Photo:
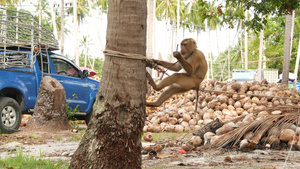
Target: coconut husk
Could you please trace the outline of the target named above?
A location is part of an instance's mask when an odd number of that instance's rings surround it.
[[[269,131],[274,127],[279,129],[280,130],[287,128],[291,126],[291,124],[298,124],[298,120],[300,117],[300,107],[295,107],[297,106],[292,107],[286,106],[285,107],[281,107],[282,111],[286,112],[284,114],[276,115],[270,115],[260,120],[256,120],[250,123],[244,125],[238,128],[223,135],[218,139],[213,142],[211,142],[211,144],[207,146],[203,146],[202,149],[215,148],[221,148],[227,146],[232,146],[237,144],[248,132],[252,131],[253,133],[253,138],[251,141],[256,144],[258,144],[263,137],[264,136],[268,137],[272,135],[266,133]],[[275,137],[279,137],[279,133],[276,134],[272,133],[274,138]]]

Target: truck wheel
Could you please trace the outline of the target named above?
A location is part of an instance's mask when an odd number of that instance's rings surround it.
[[[7,133],[9,134],[15,132],[19,129],[21,121],[22,116],[21,114],[21,110],[19,105],[14,99],[7,97],[4,97],[0,98],[0,133]]]

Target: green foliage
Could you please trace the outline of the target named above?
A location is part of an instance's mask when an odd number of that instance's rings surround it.
[[[76,128],[78,129],[79,127],[77,123],[74,121],[78,120],[75,118],[76,113],[79,111],[77,110],[79,105],[76,105],[76,106],[73,110],[72,106],[71,108],[67,102],[67,107],[66,111],[67,119],[68,121],[72,121],[71,125]],[[75,93],[74,95],[73,93],[72,97],[74,97],[70,100],[74,101],[77,97],[78,98]]]
[[[56,161],[52,161],[48,159],[42,159],[43,157],[41,153],[39,160],[38,158],[37,160],[34,156],[30,156],[23,153],[22,149],[21,149],[16,152],[16,156],[15,157],[9,156],[4,158],[0,158],[0,168],[8,168],[6,169],[13,168],[31,169],[34,168],[52,169],[54,168],[67,169],[69,166],[69,162],[61,160]]]
[[[104,62],[104,59],[102,58],[95,58],[94,65],[94,71],[98,72],[97,73],[97,75],[95,76],[101,77],[102,75],[102,70]],[[84,62],[84,55],[80,55],[79,60],[80,66],[83,66]],[[88,61],[87,67],[90,68],[91,68],[90,64],[89,64],[90,62]],[[93,62],[92,58],[91,60],[90,58],[91,62],[92,64]]]

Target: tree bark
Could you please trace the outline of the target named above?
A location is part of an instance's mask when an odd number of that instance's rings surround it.
[[[262,73],[261,69],[262,71],[262,61],[264,45],[264,25],[260,32],[260,41],[259,54],[258,69],[258,81],[260,82],[262,81],[261,77],[262,75],[261,71]]]
[[[282,80],[282,84],[284,84],[288,85],[289,77],[290,62],[292,46],[292,42],[293,26],[294,19],[293,18],[294,14],[293,16],[294,11],[292,14],[287,14],[286,17],[285,32],[284,49],[284,54],[283,67]]]
[[[64,9],[65,3],[64,5],[64,0],[61,0],[61,36],[60,34],[61,38],[60,50],[60,54],[63,55],[64,55]]]
[[[78,148],[72,157],[70,168],[111,168],[115,169],[120,168],[141,168],[142,163],[141,154],[141,136],[146,116],[145,114],[146,76],[145,62],[139,60],[124,58],[113,57],[106,55],[103,69],[103,73],[93,109],[94,109],[91,120]],[[118,0],[108,0],[108,18],[106,48],[108,50],[113,50],[124,53],[132,53],[146,55],[146,27],[147,1],[133,0],[124,0],[121,2]]]
[[[66,109],[66,96],[64,88],[57,80],[49,76],[45,76],[42,80],[40,84],[38,95],[34,109],[34,114],[30,119],[27,124],[26,130],[52,131],[61,130],[68,130],[73,128],[70,125],[67,120]]]

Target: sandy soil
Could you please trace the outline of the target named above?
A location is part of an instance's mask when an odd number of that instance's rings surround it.
[[[238,169],[242,168],[246,169],[259,168],[268,168],[272,169],[285,168],[300,168],[300,152],[296,151],[280,150],[282,151],[274,150],[256,150],[249,152],[242,152],[236,149],[226,149],[216,150],[212,149],[205,151],[192,151],[185,153],[177,153],[182,148],[174,146],[176,147],[166,147],[162,150],[158,152],[156,156],[151,156],[145,152],[142,156],[143,160],[142,168],[170,168],[174,169],[189,168],[189,169],[196,168],[213,168],[217,169],[226,168],[234,168]],[[47,159],[56,160],[60,159],[70,161],[73,153],[74,153],[78,146],[82,133],[77,133],[70,131],[57,131],[54,133],[46,132],[39,132],[31,133],[21,128],[20,131],[10,135],[0,135],[0,157],[3,158],[7,156],[15,156],[16,153],[21,150],[26,154],[39,158],[41,157]],[[155,144],[155,142],[143,142],[144,147]],[[86,125],[81,125],[80,128],[86,128]]]

